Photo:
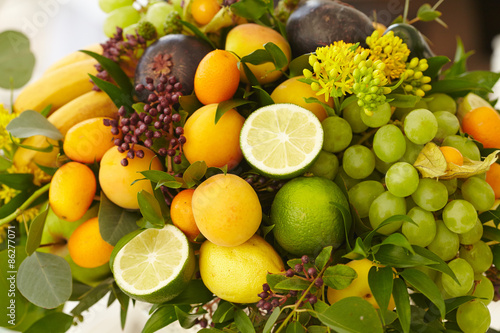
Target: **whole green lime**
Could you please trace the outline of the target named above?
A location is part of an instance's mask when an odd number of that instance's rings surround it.
[[[341,189],[332,181],[322,177],[299,177],[293,179],[284,185],[277,193],[271,208],[271,220],[274,225],[273,232],[276,240],[283,249],[294,255],[316,255],[324,247],[328,246],[339,247],[345,239],[345,230],[343,216],[338,206],[342,207],[349,212],[349,204]]]

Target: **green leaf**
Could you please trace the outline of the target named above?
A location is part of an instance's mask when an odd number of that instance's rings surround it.
[[[41,135],[55,140],[59,140],[63,139],[63,136],[59,130],[46,118],[38,112],[31,110],[27,110],[18,115],[16,118],[12,119],[6,127],[6,130],[10,132],[14,137],[21,138],[26,138],[37,135]]]
[[[129,77],[127,75],[117,63],[106,57],[96,53],[86,50],[80,50],[80,52],[84,53],[96,59],[103,68],[118,85],[123,91],[133,95],[134,89]]]
[[[57,170],[59,168],[55,167],[49,167],[41,165],[37,163],[35,163],[41,170],[49,175],[53,176]]]
[[[303,76],[303,70],[306,69],[312,70],[312,66],[309,63],[309,58],[310,54],[304,54],[295,58],[290,62],[289,67],[289,76],[292,77],[299,76]]]
[[[485,87],[491,91],[496,83],[500,78],[500,73],[497,73],[489,71],[483,71],[477,70],[479,71],[470,71],[457,76],[457,78],[469,81]],[[487,97],[483,95],[484,99],[488,99]]]
[[[375,299],[381,310],[382,309],[388,309],[388,307],[392,292],[393,288],[393,275],[394,273],[392,267],[371,267],[368,274],[368,283]]]
[[[416,290],[420,292],[428,298],[438,308],[442,318],[446,317],[445,316],[446,312],[445,304],[443,298],[439,289],[435,283],[431,278],[421,271],[414,269],[406,269],[399,273],[404,279],[408,283],[413,286]]]
[[[213,315],[212,319],[214,323],[222,323],[230,320],[234,318],[235,311],[236,309],[231,302],[224,301],[222,299]]]
[[[337,115],[334,108],[333,108],[329,105],[325,103],[320,101],[318,98],[313,97],[309,97],[307,98],[303,98],[306,103],[316,103],[321,105],[326,111],[328,116],[335,116]],[[356,96],[351,96],[347,98],[350,98],[352,97],[357,98]]]
[[[132,107],[138,114],[144,112],[144,109],[145,103],[139,102],[138,103],[134,103],[132,106]]]
[[[307,330],[308,333],[328,333],[329,331],[328,327],[324,326],[314,325],[312,325],[308,327]]]
[[[287,57],[281,49],[275,44],[271,42],[267,42],[264,46],[265,50],[269,53],[272,59],[272,61],[275,65],[275,69],[278,70],[282,70],[287,66],[289,62]]]
[[[13,189],[20,190],[26,190],[27,188],[34,187],[33,180],[34,176],[30,173],[10,173],[6,174],[0,174],[0,183],[9,187]]]
[[[35,305],[48,309],[55,308],[64,303],[70,298],[72,291],[72,279],[70,267],[67,261],[61,257],[47,253],[34,252],[31,256],[27,257],[20,265],[17,277],[17,286],[22,295]]]
[[[255,329],[252,323],[252,322],[246,313],[241,309],[237,309],[234,315],[234,319],[236,326],[241,333],[254,333]]]
[[[483,95],[486,93],[492,93],[491,89],[485,85],[460,78],[455,78],[451,79],[445,79],[438,81],[434,81],[432,84],[432,88],[429,94],[437,93],[454,94],[457,96],[463,96],[470,92],[473,92],[479,95]]]
[[[27,191],[23,191],[19,193],[7,203],[0,206],[0,218],[3,218],[9,215],[18,209],[30,196],[33,192],[34,191],[31,190]]]
[[[410,300],[407,287],[405,282],[400,278],[396,278],[393,282],[393,295],[396,307],[397,314],[402,328],[404,333],[410,333],[411,313]]]
[[[201,279],[192,279],[188,284],[188,285],[181,294],[177,296],[173,299],[164,304],[175,304],[179,305],[184,304],[204,304],[213,299],[214,297],[213,293],[207,288]]]
[[[451,67],[445,71],[445,79],[449,79],[464,73],[467,71],[466,62],[467,58],[471,56],[475,52],[465,52],[464,46],[462,40],[457,36],[457,46],[454,58],[454,61]]]
[[[300,322],[296,321],[293,321],[288,325],[286,329],[286,333],[305,333],[306,331],[305,329]]]
[[[298,291],[307,289],[310,285],[311,283],[298,277],[295,276],[291,278],[287,278],[282,281],[277,283],[274,288],[285,290],[298,290]]]
[[[116,106],[118,109],[122,106],[126,109],[127,114],[131,114],[135,111],[132,107],[134,102],[130,94],[123,90],[117,86],[107,81],[101,79],[89,73],[89,76],[97,87],[99,88],[107,94]]]
[[[425,22],[432,21],[436,19],[441,16],[441,12],[438,11],[433,9],[429,4],[423,4],[418,10],[417,12],[417,16],[420,20]]]
[[[114,246],[115,246],[122,237],[138,228],[136,222],[140,219],[140,215],[136,212],[126,210],[116,205],[107,198],[102,191],[100,198],[101,198],[98,215],[99,227],[100,234],[105,241]]]
[[[423,72],[425,76],[428,76],[432,78],[430,79],[436,78],[439,74],[443,66],[450,62],[449,58],[445,56],[437,56],[427,59],[428,66],[429,66],[427,70]]]
[[[497,227],[500,223],[500,206],[498,206],[495,210],[491,210],[485,211],[479,214],[478,216],[481,222],[481,223],[485,223],[491,220]]]
[[[9,30],[0,33],[0,50],[3,50],[0,54],[0,88],[7,89],[14,89],[21,88],[30,80],[35,63],[35,57],[30,48],[30,41],[23,33],[16,31]]]
[[[318,255],[315,260],[315,264],[318,270],[322,270],[328,262],[331,256],[333,248],[332,246],[326,246],[328,247],[324,247]]]
[[[251,103],[256,103],[254,102],[249,100],[243,99],[231,99],[219,103],[217,107],[215,119],[215,125],[225,113],[226,112],[239,106]]]
[[[382,243],[372,246],[372,250],[374,251],[380,247],[385,245],[390,244],[401,247],[406,249],[411,252],[409,253],[415,254],[415,253],[412,246],[409,242],[405,236],[400,233],[393,233],[383,240]]]
[[[183,174],[183,178],[188,188],[190,188],[194,186],[199,184],[204,176],[207,170],[207,166],[205,162],[203,161],[197,161],[193,163],[185,170]]]
[[[249,63],[253,65],[258,65],[270,62],[273,62],[273,59],[271,55],[267,50],[263,49],[257,49],[251,53],[241,58],[240,61],[243,63]]]
[[[178,307],[174,306],[176,316],[179,323],[182,328],[187,329],[188,329],[192,327],[196,324],[196,321],[200,315],[202,313],[206,313],[206,311],[200,312],[201,313],[192,314],[187,313]]]
[[[399,108],[409,108],[413,107],[420,101],[421,97],[410,95],[401,94],[393,93],[394,94],[390,94],[386,95],[387,98],[392,100],[389,105]]]
[[[153,333],[163,328],[176,321],[177,319],[176,313],[173,305],[169,305],[165,306],[161,306],[150,316],[145,325],[141,333]]]
[[[272,313],[269,317],[264,326],[263,333],[269,333],[275,324],[281,312],[281,310],[279,306],[275,308]]]
[[[488,226],[489,225],[484,225],[483,228],[483,235],[482,237],[487,240],[495,241],[500,242],[500,230],[494,227]]]
[[[470,301],[476,298],[475,296],[467,295],[453,298],[445,299],[446,314],[450,313],[461,305]],[[430,322],[440,319],[440,313],[436,306],[432,303],[431,303],[425,315],[424,319],[429,322]]]
[[[70,311],[74,316],[78,316],[95,304],[104,297],[107,293],[111,291],[112,288],[113,278],[108,278],[95,287],[90,290],[80,298],[79,303]]]
[[[137,197],[141,213],[145,224],[140,226],[146,228],[164,228],[165,224],[159,203],[153,195],[145,190],[141,190],[141,191],[137,193]]]
[[[0,155],[0,171],[5,171],[12,166],[13,163],[12,160],[9,159],[4,156]]]
[[[378,230],[383,227],[392,223],[401,221],[410,223],[415,224],[415,223],[411,218],[406,215],[393,215],[385,220],[381,223],[372,231],[365,237],[364,243],[366,247],[370,247],[372,239],[375,235],[377,231]]]
[[[358,237],[355,242],[355,244],[354,248],[350,252],[343,256],[343,257],[354,260],[365,258],[368,256],[368,249],[365,245],[363,241],[360,237]]]
[[[342,299],[332,305],[324,313],[318,313],[318,317],[321,322],[337,332],[338,333],[364,333],[368,332],[373,333],[382,333],[383,331],[382,325],[375,309],[370,303],[360,297],[349,297]]]
[[[261,0],[241,0],[232,4],[230,7],[233,12],[238,16],[254,21],[258,21],[262,16],[268,12],[267,6],[265,2]]]
[[[37,333],[44,332],[59,333],[63,333],[70,329],[73,323],[73,317],[67,314],[60,312],[55,312],[47,315],[38,320],[29,327],[24,333]]]
[[[354,279],[358,276],[355,270],[348,266],[340,264],[336,264],[338,265],[331,266],[326,269],[323,275],[324,282],[328,287],[339,290],[343,289],[349,286]]]
[[[180,96],[179,101],[181,108],[189,114],[193,113],[198,109],[204,105],[198,100],[194,94],[190,95]]]
[[[29,231],[26,243],[26,252],[28,256],[32,255],[36,250],[39,246],[41,241],[44,227],[46,218],[48,213],[48,204],[33,220],[30,225]]]
[[[284,275],[268,273],[266,276],[266,281],[272,290],[276,291],[276,285],[281,282],[287,279]]]
[[[177,188],[181,187],[182,183],[178,182],[176,178],[168,173],[163,171],[155,170],[146,170],[139,172],[143,175],[149,180],[157,184],[156,188],[158,188],[162,186],[163,185],[168,187]],[[174,185],[172,186],[167,186],[169,185]]]
[[[431,251],[425,248],[415,245],[413,245],[413,248],[416,253],[426,258],[434,261],[438,264],[434,264],[426,265],[430,268],[441,272],[447,274],[451,277],[458,283],[458,281],[454,273],[451,269],[446,262],[444,262],[441,258]]]
[[[193,32],[195,36],[204,41],[214,49],[216,49],[216,47],[212,41],[201,31],[194,25],[189,22],[182,20],[179,21],[186,27]]]
[[[399,246],[388,244],[380,247],[374,256],[381,264],[388,266],[400,268],[420,266],[421,265],[428,265],[437,264],[438,262],[431,260],[416,253],[414,254],[409,253],[407,250]]]
[[[262,233],[262,237],[265,239],[268,234],[274,229],[275,225],[276,224],[271,224],[273,225],[266,226],[262,225],[261,227]]]
[[[315,305],[314,303],[314,310],[318,313],[324,313],[327,309],[328,311],[329,305],[323,301],[319,300],[318,301]]]
[[[72,301],[77,301],[86,293],[92,289],[92,287],[76,280],[73,280],[72,293],[72,294],[69,300]]]
[[[41,152],[50,152],[53,150],[54,146],[48,140],[46,141],[48,145],[45,147],[40,147],[32,146],[16,143],[15,144],[16,146],[24,148],[30,150]],[[11,134],[9,134],[11,139],[12,141],[13,139],[13,138]]]
[[[260,106],[264,106],[274,104],[274,102],[267,91],[263,89],[258,85],[253,85],[252,88],[254,88],[256,91],[258,95],[259,100],[259,104]],[[248,68],[244,63],[245,68]]]
[[[336,202],[330,201],[329,203],[337,208],[341,213],[343,219],[345,235],[347,244],[347,249],[350,250],[350,245],[348,241],[349,237],[349,233],[351,229],[352,223],[352,217],[350,212],[349,209],[347,209],[342,205]]]

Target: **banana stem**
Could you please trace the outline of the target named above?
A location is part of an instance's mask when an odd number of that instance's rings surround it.
[[[36,199],[49,190],[50,186],[50,182],[34,192],[23,204],[12,213],[4,218],[0,220],[0,226],[1,226],[12,221],[17,217],[22,214],[23,211],[31,205]]]

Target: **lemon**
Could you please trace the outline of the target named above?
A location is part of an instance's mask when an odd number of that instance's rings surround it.
[[[112,270],[117,284],[124,293],[137,300],[153,303],[161,303],[172,299],[181,293],[193,276],[195,266],[194,253],[186,236],[176,227],[172,225],[167,225],[161,229],[147,229],[138,233],[123,246],[119,244],[114,248],[119,250],[112,254]]]
[[[243,155],[249,164],[263,174],[275,178],[291,178],[304,173],[317,157],[321,150],[323,142],[323,130],[319,119],[310,111],[295,104],[279,103],[262,107],[253,112],[245,121],[240,134],[240,144]]]
[[[349,212],[349,204],[341,189],[332,181],[322,177],[298,177],[286,183],[277,193],[271,208],[271,221],[274,225],[273,232],[276,240],[282,248],[294,255],[316,255],[323,247],[330,246],[337,248],[345,240],[345,230],[343,216],[336,204],[342,206]]]
[[[204,283],[209,290],[217,296],[229,302],[242,303],[251,303],[256,302],[260,299],[258,295],[262,290],[262,286],[266,281],[267,273],[278,273],[284,271],[284,266],[281,258],[271,245],[258,235],[255,235],[247,241],[240,245],[232,247],[228,247],[216,245],[207,240],[202,245],[200,249],[199,265],[201,277]]]
[[[487,101],[479,96],[471,92],[472,93],[469,93],[464,97],[458,100],[457,115],[460,121],[461,121],[465,114],[479,107],[488,106],[486,107],[491,107],[491,104]]]

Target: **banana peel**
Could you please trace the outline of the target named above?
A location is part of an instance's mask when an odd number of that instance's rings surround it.
[[[51,65],[44,73],[44,75],[54,72],[54,71],[72,64],[77,63],[81,61],[92,59],[89,55],[79,51],[75,51],[60,59]],[[85,50],[91,51],[95,53],[102,54],[102,47],[100,43],[95,43],[82,49]]]
[[[498,158],[499,150],[497,150],[490,154],[482,161],[477,161],[471,160],[464,156],[464,160],[463,165],[457,165],[453,163],[448,163],[443,154],[437,145],[429,141],[424,147],[413,164],[416,169],[420,171],[422,177],[427,178],[449,179],[458,178],[466,178],[486,172],[489,168],[491,164],[495,163]]]

